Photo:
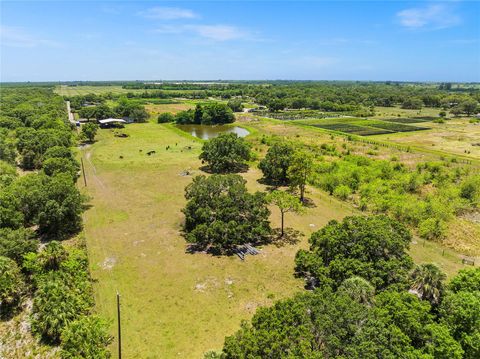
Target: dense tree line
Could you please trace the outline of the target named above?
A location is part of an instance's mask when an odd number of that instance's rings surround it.
[[[465,86],[461,87],[442,84],[435,86],[431,84],[387,82],[301,82],[275,81],[271,82],[201,83],[178,83],[146,84],[140,83],[124,84],[124,88],[133,90],[144,89],[143,92],[128,92],[125,96],[130,99],[158,99],[181,98],[200,100],[212,98],[219,98],[229,100],[229,105],[233,111],[241,111],[243,102],[247,101],[266,106],[272,112],[286,110],[309,110],[346,113],[356,116],[372,116],[374,106],[381,106],[385,107],[398,106],[409,109],[419,109],[423,107],[431,107],[449,111],[455,115],[471,115],[479,111],[480,92],[477,88]],[[88,102],[101,104],[107,99],[118,99],[121,95],[110,94],[101,95],[88,95]],[[76,101],[75,108],[79,109]]]
[[[212,125],[232,123],[236,120],[235,119],[232,109],[228,106],[222,103],[212,102],[213,103],[198,104],[194,110],[190,109],[191,110],[181,111],[175,115],[175,120],[177,124],[195,124]]]
[[[94,118],[98,120],[117,117],[127,119],[136,122],[146,122],[148,118],[148,114],[143,105],[137,102],[129,100],[125,97],[120,97],[113,109],[104,103],[102,103],[90,106],[82,107],[78,110],[78,115],[82,118],[90,119]]]
[[[405,227],[385,217],[375,217],[367,218],[350,217],[341,222],[333,221],[312,235],[310,257],[305,256],[306,251],[300,251],[297,255],[297,268],[303,277],[306,268],[316,274],[316,290],[296,294],[293,298],[279,301],[274,306],[259,308],[250,322],[243,322],[240,329],[233,335],[226,338],[222,352],[207,352],[204,358],[323,358],[327,357],[346,358],[356,357],[369,358],[476,358],[480,353],[479,339],[480,335],[480,268],[462,269],[449,283],[445,284],[445,276],[435,265],[429,264],[412,269],[412,261],[406,252],[411,235]]]
[[[136,94],[131,96],[156,97],[182,97],[198,99],[211,97],[252,99],[259,104],[265,105],[272,111],[278,111],[286,108],[293,109],[306,109],[321,110],[329,112],[346,112],[363,111],[374,106],[384,106],[388,107],[398,105],[403,107],[416,109],[424,106],[449,109],[458,114],[462,113],[469,114],[479,111],[478,104],[480,100],[480,94],[478,90],[473,88],[463,90],[442,84],[436,87],[429,84],[425,84],[357,82],[272,82],[265,83],[200,84],[170,84],[148,85],[136,84],[128,88],[158,89],[164,91]]]
[[[0,109],[0,159],[14,165],[18,156],[21,167],[28,170],[42,168],[42,162],[47,159],[45,154],[48,149],[55,146],[70,147],[73,143],[73,136],[66,118],[66,107],[61,97],[54,95],[51,89],[36,89],[26,88],[16,89],[1,89],[2,101]]]
[[[7,319],[20,310],[24,297],[33,297],[32,331],[45,341],[53,345],[61,345],[61,357],[70,358],[86,357],[95,358],[106,358],[110,355],[105,349],[110,340],[106,332],[106,325],[102,320],[91,316],[93,300],[85,248],[66,247],[56,240],[68,239],[82,228],[81,215],[84,211],[86,198],[81,194],[75,184],[78,175],[79,167],[72,149],[75,140],[68,124],[65,104],[60,96],[54,95],[51,88],[1,88],[2,96],[0,116],[3,120],[0,131],[0,316]],[[16,164],[28,172],[19,177]],[[39,247],[40,240],[46,245]]]

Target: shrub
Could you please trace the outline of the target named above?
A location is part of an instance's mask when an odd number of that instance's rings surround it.
[[[2,228],[0,231],[0,255],[15,260],[18,264],[22,264],[23,256],[27,253],[32,252],[36,252],[39,244],[38,241],[33,238],[33,232],[28,229],[22,228],[15,230],[7,228]]]
[[[343,200],[347,200],[352,193],[352,190],[346,185],[341,185],[337,187],[336,187],[333,193],[333,195]]]
[[[460,187],[460,196],[468,200],[474,205],[480,205],[480,175],[476,176],[472,176],[468,178],[463,181]]]
[[[158,119],[157,117],[157,122],[160,123],[167,123],[174,122],[175,120],[175,118],[173,114],[168,112],[163,113],[159,114]]]
[[[59,275],[53,275],[46,278],[38,283],[38,289],[35,294],[33,305],[32,330],[40,335],[47,340],[58,344],[62,332],[67,325],[75,320],[80,316],[88,313],[91,303],[87,302],[82,296],[76,293],[75,288],[69,287]]]
[[[422,238],[431,240],[434,239],[438,239],[443,238],[447,229],[446,223],[442,220],[437,218],[428,218],[419,223],[419,234]]]
[[[241,100],[239,99],[236,99],[228,101],[227,106],[234,112],[242,112],[244,107]]]
[[[6,257],[0,256],[0,317],[11,311],[12,307],[18,304],[24,287],[23,279],[18,266],[13,260]]]
[[[65,359],[90,358],[101,359],[106,359],[112,357],[109,351],[106,347],[112,340],[108,333],[108,324],[103,320],[96,316],[83,316],[78,319],[68,324],[61,334],[61,357]]]

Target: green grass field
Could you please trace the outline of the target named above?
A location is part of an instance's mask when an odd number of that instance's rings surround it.
[[[182,177],[179,173],[188,168],[196,170],[200,163],[197,158],[201,144],[163,126],[152,124],[127,126],[126,131],[132,136],[126,139],[115,138],[109,130],[101,131],[98,143],[83,151],[87,170],[88,191],[92,196],[92,208],[85,214],[85,230],[93,276],[98,281],[95,287],[98,310],[112,320],[115,316],[115,293],[118,289],[122,295],[124,323],[124,356],[147,358],[200,357],[205,350],[220,347],[225,336],[234,333],[242,319],[248,319],[259,305],[270,305],[274,299],[288,296],[302,288],[302,282],[293,278],[293,258],[297,249],[306,242],[294,246],[265,248],[261,255],[242,262],[236,257],[215,257],[201,254],[193,255],[185,253],[185,242],[180,234],[182,215],[180,211],[184,204],[183,189],[192,179],[188,176]],[[338,202],[326,202],[319,199],[319,210],[298,220],[307,231],[322,226],[331,218],[340,218],[349,213],[349,208]],[[254,181],[259,172],[246,173],[252,187],[261,187]],[[149,150],[157,150],[156,155],[149,157],[144,154]],[[192,146],[193,150],[181,150],[186,146]],[[172,146],[174,150],[166,151],[166,145]],[[308,227],[311,222],[316,227]]]
[[[91,197],[91,208],[85,213],[85,235],[87,243],[98,311],[112,321],[112,334],[115,334],[115,296],[117,289],[122,297],[123,349],[125,358],[200,358],[206,350],[220,348],[225,336],[233,334],[242,320],[250,318],[258,306],[271,305],[273,301],[303,290],[303,282],[293,277],[294,256],[298,249],[307,247],[308,236],[334,218],[339,219],[356,211],[347,204],[340,202],[311,187],[307,195],[317,204],[301,216],[287,214],[286,225],[301,231],[306,235],[298,244],[279,247],[273,245],[263,248],[261,255],[241,261],[236,257],[215,257],[204,254],[187,254],[181,232],[184,187],[191,181],[192,177],[179,175],[187,168],[198,174],[201,163],[197,158],[202,144],[170,126],[149,123],[129,125],[125,128],[128,138],[116,138],[111,130],[100,130],[97,143],[82,150],[87,174],[87,192]],[[456,254],[435,244],[412,243],[412,255],[417,262],[435,261],[451,275],[462,266]],[[244,175],[251,190],[265,188],[256,181],[260,176],[258,169],[252,169]],[[254,132],[254,140],[267,130],[273,130],[272,122],[247,124]],[[273,210],[272,219],[274,227],[278,225],[279,215]],[[288,125],[291,134],[305,129]],[[156,150],[156,155],[146,156],[148,150]]]
[[[62,96],[82,96],[88,94],[95,94],[100,95],[108,93],[118,94],[135,93],[139,93],[161,91],[157,89],[125,89],[121,86],[117,85],[109,85],[95,86],[83,85],[77,86],[57,85],[54,92]],[[198,90],[177,90],[167,89],[169,90],[162,89],[161,92],[169,92],[170,94],[181,95],[187,93],[192,93]],[[198,100],[186,101],[195,104]],[[210,99],[203,99],[202,102],[208,102]],[[227,102],[225,101],[219,101],[222,102]]]
[[[95,94],[99,95],[108,93],[119,94],[131,92],[133,93],[138,92],[144,92],[144,90],[133,90],[123,89],[122,86],[114,86],[116,85],[108,86],[74,86],[60,85],[55,88],[56,93],[62,96],[83,96],[89,94]]]

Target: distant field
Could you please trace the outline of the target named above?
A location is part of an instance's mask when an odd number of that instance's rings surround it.
[[[178,102],[180,103],[164,104],[154,104],[148,103],[144,106],[148,113],[149,112],[152,117],[155,118],[161,113],[169,112],[173,113],[177,113],[177,112],[190,109],[196,107],[193,105],[188,103]]]
[[[413,124],[425,122],[429,122],[435,119],[436,118],[428,117],[405,118],[403,117],[397,117],[395,118],[381,118],[382,121],[392,122],[396,123]]]
[[[134,93],[139,92],[144,92],[144,90],[130,90],[124,89],[120,86],[71,86],[61,85],[56,87],[55,92],[62,96],[81,96],[92,93],[95,94],[105,94],[110,92],[114,94],[118,94],[130,92]]]
[[[352,134],[364,136],[368,136],[386,134],[391,134],[397,132],[408,132],[425,130],[429,128],[410,125],[391,121],[373,120],[357,118],[339,118],[337,119],[323,119],[313,120],[297,121],[297,123],[320,128]]]
[[[450,154],[480,160],[480,124],[469,123],[469,119],[464,118],[462,119],[454,119],[446,120],[444,124],[438,124],[430,122],[423,122],[420,126],[426,126],[432,129],[429,131],[385,134],[380,136],[373,136],[375,138],[409,146],[413,146],[431,151],[436,151],[440,153]]]
[[[107,86],[74,86],[60,85],[55,88],[56,93],[62,96],[76,96],[90,94],[90,93],[97,94],[105,94],[110,92],[114,94],[133,93],[155,92],[157,91],[168,92],[169,94],[180,95],[187,93],[191,93],[198,92],[198,90],[185,90],[143,89],[125,89],[120,86],[115,85]]]
[[[411,118],[427,116],[432,117],[437,117],[441,109],[435,108],[423,108],[418,110],[410,109],[403,109],[398,106],[392,107],[375,107],[375,114],[374,118],[377,118],[400,117],[398,116]]]

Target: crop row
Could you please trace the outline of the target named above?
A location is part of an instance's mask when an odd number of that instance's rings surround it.
[[[386,119],[381,119],[381,121],[398,123],[407,124],[411,124],[424,122],[428,122],[433,120],[435,118],[384,118]]]

